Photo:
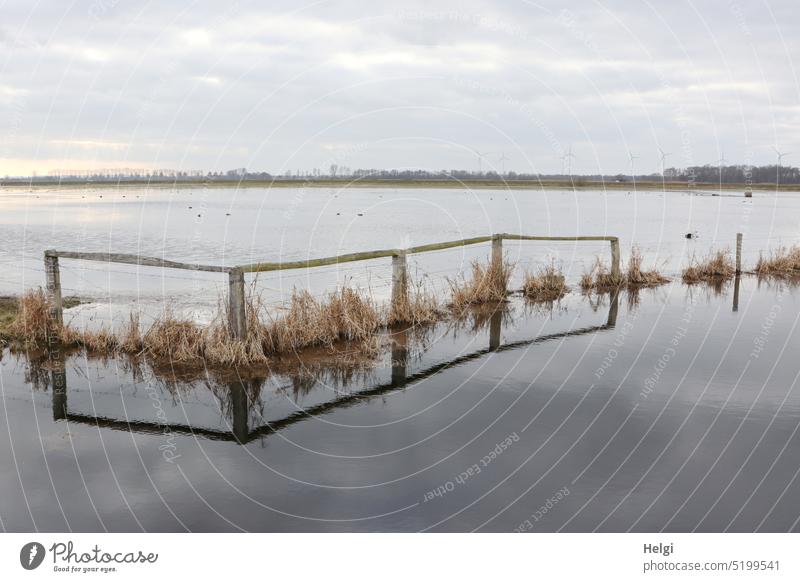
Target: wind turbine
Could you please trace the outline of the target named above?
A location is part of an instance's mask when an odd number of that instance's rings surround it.
[[[721,151],[721,157],[717,162],[719,170],[720,182],[720,190],[722,187],[722,179],[723,167],[727,162],[724,152],[724,147]]]
[[[575,157],[572,151],[572,145],[570,144],[566,153],[561,156],[562,162],[562,169],[566,169],[567,174],[571,177],[572,176],[571,171],[571,160]]]
[[[661,162],[661,166],[662,180],[666,179],[665,178],[665,164],[666,158],[672,155],[671,153],[667,152],[666,152],[661,148],[659,146],[658,150],[660,154]]]
[[[639,158],[639,156],[638,155],[634,155],[631,151],[628,151],[628,155],[630,163],[631,169],[631,176],[635,187],[635,185],[634,160]]]
[[[792,154],[786,151],[786,153],[779,151],[777,147],[773,146],[773,148],[777,155],[778,160],[777,169],[777,174],[776,185],[779,189],[780,183],[780,172],[782,164],[782,159],[787,156]]]
[[[502,175],[505,175],[505,161],[507,161],[510,159],[504,154],[506,153],[502,152],[499,161],[501,165],[501,169]]]
[[[475,154],[476,154],[478,158],[479,174],[482,174],[482,161],[487,154],[486,152],[481,152],[477,150],[473,150]]]

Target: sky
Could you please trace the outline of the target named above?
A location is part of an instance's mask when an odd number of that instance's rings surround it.
[[[793,57],[800,54],[800,27],[795,0],[647,0],[532,2],[522,0],[478,1],[268,1],[0,0],[0,176],[42,174],[61,169],[136,168],[220,171],[240,167],[273,173],[328,167],[452,169],[561,173],[568,151],[573,173],[645,173],[661,171],[661,147],[668,167],[726,163],[775,163],[775,147],[800,159],[800,85]]]

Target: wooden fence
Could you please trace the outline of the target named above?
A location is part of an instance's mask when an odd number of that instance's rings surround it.
[[[228,267],[178,262],[130,254],[104,253],[90,253],[49,250],[44,251],[46,287],[50,300],[50,320],[53,325],[61,326],[63,322],[63,312],[59,258],[198,271],[227,273],[229,277],[229,325],[233,338],[244,338],[246,334],[245,285],[244,274],[317,267],[392,257],[392,284],[391,299],[393,303],[402,300],[408,291],[407,259],[409,255],[491,242],[491,260],[493,265],[499,265],[503,259],[502,240],[521,241],[559,241],[563,242],[600,241],[610,242],[612,275],[620,275],[620,255],[619,238],[612,236],[532,236],[508,234],[504,233],[412,247],[407,249],[390,249],[346,254],[324,258],[287,262],[268,262]]]

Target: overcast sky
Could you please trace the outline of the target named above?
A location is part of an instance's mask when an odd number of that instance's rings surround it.
[[[478,169],[476,150],[483,152],[482,168],[501,168],[500,155],[506,155],[505,169],[521,172],[558,172],[566,149],[572,145],[574,173],[628,172],[633,151],[637,173],[660,170],[659,146],[671,154],[667,166],[714,163],[723,156],[730,163],[773,163],[773,146],[796,153],[786,163],[800,161],[800,87],[793,57],[800,55],[800,36],[797,0],[621,1],[528,2],[523,0],[438,2],[322,1],[143,2],[132,0],[0,0],[0,175],[43,173],[59,168],[135,167],[220,170],[238,167],[272,172],[330,166],[445,169]]]

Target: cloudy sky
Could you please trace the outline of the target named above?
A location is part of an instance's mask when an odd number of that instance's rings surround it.
[[[331,166],[444,169],[478,169],[480,150],[482,166],[527,172],[560,172],[564,152],[572,145],[574,172],[621,172],[630,170],[629,152],[634,152],[637,173],[659,170],[659,146],[671,154],[667,164],[680,167],[726,159],[730,163],[772,163],[774,146],[800,154],[800,87],[794,59],[800,52],[797,0],[641,0],[552,2],[459,0],[450,2],[272,1],[0,0],[0,175],[41,174],[51,170],[132,167],[220,170],[238,167],[273,172]]]

